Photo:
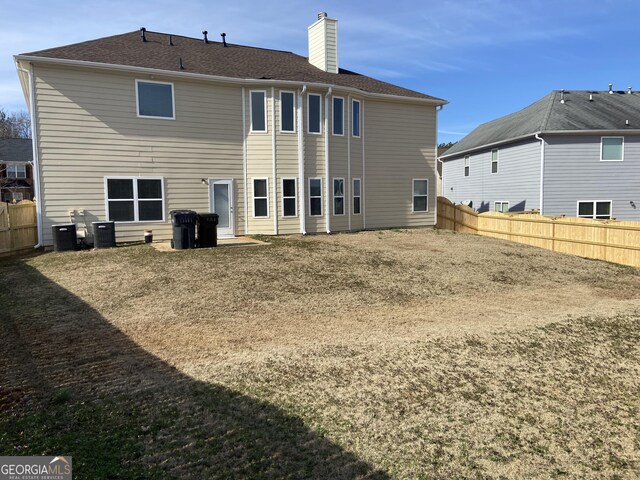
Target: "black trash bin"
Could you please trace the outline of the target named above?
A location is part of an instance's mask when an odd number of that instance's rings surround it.
[[[173,232],[173,249],[186,249],[195,248],[196,244],[196,232],[197,214],[195,211],[187,210],[176,210],[170,212]]]
[[[116,246],[115,227],[115,223],[111,220],[106,222],[92,222],[94,242],[94,248],[98,249],[101,248],[112,248]]]
[[[208,248],[217,246],[217,236],[218,214],[212,213],[198,214],[198,248]]]
[[[77,243],[76,224],[59,224],[57,225],[52,225],[53,245],[54,251],[69,251],[77,249]]]

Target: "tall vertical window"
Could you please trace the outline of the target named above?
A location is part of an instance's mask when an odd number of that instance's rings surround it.
[[[333,185],[334,215],[344,215],[345,211],[344,210],[345,205],[344,198],[344,178],[333,178]]]
[[[173,87],[172,83],[136,80],[136,89],[137,113],[139,117],[161,118],[168,119],[175,119],[175,107]]]
[[[352,192],[353,196],[353,215],[357,215],[361,214],[361,179],[357,178],[353,178],[353,183]]]
[[[26,163],[16,163],[10,162],[6,164],[6,176],[9,178],[26,178]]]
[[[507,213],[509,210],[509,202],[503,201],[496,201],[498,202],[494,202],[494,211],[503,213]]]
[[[282,203],[283,201],[282,209],[284,217],[295,217],[297,213],[296,180],[297,179],[282,178]]]
[[[624,153],[624,137],[601,137],[601,161],[623,161]]]
[[[308,133],[319,134],[321,133],[321,96],[317,94],[308,94],[307,100],[308,100],[307,118],[308,122]]]
[[[491,173],[493,174],[498,173],[498,150],[496,149],[491,151]]]
[[[280,126],[281,132],[295,132],[295,98],[293,92],[284,92],[280,92]]]
[[[428,211],[428,179],[413,179],[413,212],[424,212]]]
[[[253,132],[267,132],[266,107],[266,91],[250,91],[251,130]]]
[[[309,178],[309,210],[310,216],[322,216],[322,180],[319,178]]]
[[[264,179],[253,179],[253,190],[254,212],[254,217],[269,217],[268,192],[268,181],[265,177]]]
[[[612,201],[578,201],[578,217],[582,218],[605,219],[611,219],[612,213]]]
[[[150,221],[164,221],[164,209],[163,182],[162,178],[128,178],[118,177],[116,178],[106,178],[106,208],[108,220],[119,222]]]
[[[344,99],[340,97],[333,97],[333,135],[338,135],[340,136],[344,135]]]
[[[465,156],[464,159],[464,176],[467,177],[470,175],[470,158],[469,156]]]
[[[357,100],[352,100],[352,137],[360,137],[360,127],[361,129],[360,120],[361,115],[360,110],[361,103]]]

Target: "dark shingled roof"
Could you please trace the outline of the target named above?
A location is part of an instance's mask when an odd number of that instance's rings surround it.
[[[169,46],[169,34],[146,31],[147,42],[142,42],[139,31],[127,33],[60,47],[23,54],[29,56],[74,60],[158,69],[174,72],[184,72],[244,79],[263,79],[318,83],[354,88],[369,93],[435,100],[447,103],[443,100],[342,69],[336,74],[325,72],[310,64],[306,58],[290,52],[229,44],[225,48],[221,42],[204,43],[202,39],[173,35],[173,46]],[[183,60],[184,70],[180,69],[179,58]]]
[[[565,104],[561,102],[562,94],[559,90],[551,93],[524,109],[479,126],[446,152],[443,159],[451,158],[458,153],[477,149],[487,145],[499,143],[539,133],[552,132],[595,130],[600,131],[618,131],[630,128],[640,129],[640,93],[629,94],[623,91],[615,91],[611,94],[607,91],[564,91]],[[626,127],[626,120],[631,124]]]
[[[0,162],[29,162],[33,160],[32,139],[0,139]]]

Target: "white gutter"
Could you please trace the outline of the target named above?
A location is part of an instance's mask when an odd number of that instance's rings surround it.
[[[243,178],[244,186],[243,190],[244,196],[244,220],[245,225],[244,232],[245,236],[249,234],[248,227],[249,210],[248,203],[247,180],[247,145],[246,122],[246,100],[245,98],[246,94],[244,86],[242,89],[242,117],[243,139]]]
[[[87,61],[51,58],[23,55],[15,55],[13,59],[17,60],[73,66],[122,71],[186,78],[190,78],[242,85],[263,85],[268,84],[298,87],[302,84],[312,88],[325,89],[335,85],[344,91],[354,93],[360,96],[391,100],[399,102],[419,103],[433,105],[442,105],[450,103],[446,100],[403,96],[368,92],[356,88],[323,83],[312,83],[299,81],[264,79],[237,78],[214,75],[184,72],[176,72],[152,68],[112,64]]]
[[[37,137],[37,124],[35,96],[35,82],[33,72],[33,65],[30,65],[30,71],[20,67],[17,62],[15,63],[17,70],[27,74],[29,79],[29,105],[31,120],[33,158],[34,188],[34,195],[36,199],[37,244],[33,248],[37,249],[43,246],[43,230],[42,205],[40,179],[40,172],[39,155]]]
[[[276,128],[275,105],[275,90],[272,86],[271,91],[272,106],[271,104],[272,116],[272,152],[273,174],[273,192],[274,206],[273,210],[274,218],[274,235],[278,235],[278,210],[277,206],[278,202],[277,191],[277,177],[276,154]]]
[[[325,119],[324,123],[325,137],[325,176],[326,180],[325,185],[325,211],[326,233],[331,234],[330,217],[330,195],[331,189],[330,172],[329,161],[330,163],[329,146],[329,97],[332,93],[333,88],[330,86],[325,96]]]
[[[297,117],[298,129],[298,149],[299,171],[299,184],[300,206],[299,210],[300,214],[300,228],[301,234],[306,235],[306,217],[305,184],[304,151],[304,136],[303,107],[302,109],[303,96],[307,89],[306,83],[298,94],[298,103],[297,107],[298,113]]]
[[[545,146],[545,142],[543,138],[539,136],[539,133],[535,133],[535,138],[541,142],[541,146],[540,169],[540,205],[539,209],[540,211],[540,215],[543,215],[544,188],[544,168]]]
[[[536,132],[525,135],[508,139],[502,140],[487,144],[484,144],[480,146],[475,146],[471,148],[453,153],[448,155],[446,154],[440,157],[441,161],[446,161],[469,153],[474,151],[487,149],[493,147],[509,143],[513,143],[530,138],[536,137],[534,136],[541,133],[544,133],[540,131]]]

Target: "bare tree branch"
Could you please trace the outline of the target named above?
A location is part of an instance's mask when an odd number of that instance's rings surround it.
[[[15,138],[31,138],[31,120],[29,114],[25,111],[16,112],[9,114],[2,108],[0,106],[0,139]]]

